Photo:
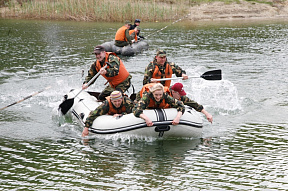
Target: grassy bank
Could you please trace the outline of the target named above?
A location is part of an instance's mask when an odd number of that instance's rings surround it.
[[[28,19],[40,19],[63,20],[90,21],[120,22],[127,20],[133,21],[136,18],[141,18],[142,20],[155,22],[156,21],[166,21],[178,19],[188,14],[190,7],[202,3],[212,2],[217,0],[107,0],[103,1],[97,0],[0,0],[1,4],[1,17],[6,18],[12,18],[14,17]],[[239,0],[219,0],[227,3],[236,2]],[[258,0],[254,2],[270,3],[272,1],[266,0]]]

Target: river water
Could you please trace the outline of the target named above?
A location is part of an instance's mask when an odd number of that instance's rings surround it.
[[[288,21],[274,21],[180,22],[169,26],[164,30],[158,31],[170,23],[141,23],[142,35],[148,36],[149,50],[133,57],[121,57],[126,67],[133,77],[132,81],[136,91],[140,90],[143,78],[144,69],[153,58],[157,49],[167,49],[168,61],[174,61],[190,75],[200,76],[204,72],[215,69],[222,69],[223,81],[209,81],[199,78],[194,78],[183,82],[185,89],[189,96],[205,107],[215,117],[212,125],[203,116],[204,128],[202,137],[198,139],[159,139],[118,136],[99,137],[91,134],[88,145],[83,145],[81,137],[81,127],[69,117],[63,118],[57,114],[57,108],[65,94],[72,88],[80,88],[89,67],[96,57],[91,54],[94,46],[113,38],[121,23],[97,23],[8,20],[0,20],[0,104],[1,108],[47,87],[51,88],[31,98],[0,111],[0,190],[178,190],[288,190],[288,111],[288,80],[287,76],[288,60]],[[88,90],[99,91],[105,87],[102,77]]]

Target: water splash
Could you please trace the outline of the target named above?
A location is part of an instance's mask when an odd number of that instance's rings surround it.
[[[238,96],[238,91],[234,84],[228,80],[223,79],[220,81],[213,81],[205,80],[201,78],[194,78],[190,80],[190,84],[184,85],[187,95],[192,99],[198,102],[199,104],[204,105],[205,108],[209,107],[209,109],[214,110],[214,112],[224,115],[231,114],[235,114],[242,110],[242,108]],[[193,72],[194,74],[200,72]]]

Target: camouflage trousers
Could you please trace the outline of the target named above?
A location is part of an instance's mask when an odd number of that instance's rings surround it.
[[[114,42],[115,46],[122,47],[129,45],[130,44],[126,41],[116,41],[115,39],[115,44]]]
[[[123,93],[128,90],[131,85],[131,80],[132,76],[130,74],[124,81],[114,88],[110,86],[110,84],[107,86],[105,88],[101,93],[98,98],[100,100],[105,100],[105,97],[110,96],[110,95],[113,91],[117,90]]]

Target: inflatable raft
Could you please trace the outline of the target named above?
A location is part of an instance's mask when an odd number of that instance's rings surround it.
[[[123,47],[119,47],[114,45],[114,41],[106,42],[100,45],[104,47],[106,52],[113,52],[117,54],[120,54],[124,56],[132,56],[141,52],[144,50],[147,50],[149,46],[147,42],[144,41],[144,40],[133,43],[131,47],[130,45]]]
[[[197,111],[191,108],[186,107],[184,115],[181,118],[179,125],[172,125],[172,120],[177,116],[177,111],[175,108],[163,109],[158,109],[144,110],[145,115],[147,115],[153,122],[154,126],[148,127],[143,119],[135,117],[132,113],[116,118],[110,115],[106,115],[100,116],[94,120],[92,127],[88,130],[93,133],[105,135],[110,134],[127,134],[139,136],[152,137],[181,137],[198,138],[202,136],[202,119]],[[79,123],[83,128],[86,119],[91,111],[95,110],[101,103],[96,98],[99,93],[95,92],[87,92],[83,91],[75,98],[79,90],[72,90],[64,97],[67,99],[74,98],[74,104],[70,110],[73,116],[75,116]]]

